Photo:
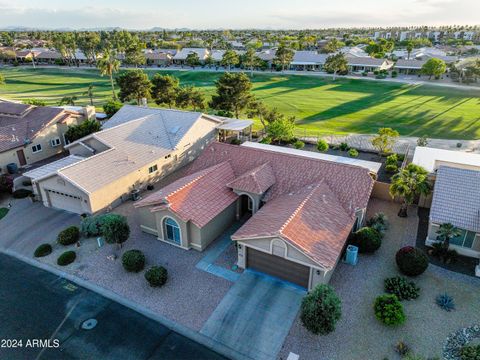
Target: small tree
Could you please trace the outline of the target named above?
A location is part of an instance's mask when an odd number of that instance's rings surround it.
[[[147,76],[142,70],[138,69],[134,70],[129,70],[120,74],[116,79],[117,84],[120,88],[119,97],[122,102],[136,100],[137,104],[140,105],[142,98],[150,99],[151,93],[151,89],[152,85]]]
[[[243,55],[241,58],[241,62],[244,66],[245,68],[250,70],[250,75],[252,78],[254,68],[259,66],[261,62],[261,60],[256,54],[255,49],[254,49],[250,47]]]
[[[177,107],[182,108],[192,108],[195,110],[193,111],[202,110],[205,108],[205,98],[202,92],[198,89],[192,86],[187,86],[179,88],[175,101]]]
[[[130,234],[130,229],[127,220],[124,216],[117,214],[110,214],[106,216],[103,222],[101,230],[102,235],[107,243],[116,244],[121,248],[123,243],[127,240]]]
[[[328,56],[323,67],[326,72],[333,74],[333,81],[335,81],[337,73],[341,73],[348,72],[348,62],[344,54],[340,52],[340,53],[333,55]]]
[[[156,73],[152,79],[152,83],[153,85],[151,93],[154,100],[157,105],[167,105],[170,109],[175,104],[178,93],[180,88],[179,85],[179,79],[173,76],[167,75],[163,75]]]
[[[446,64],[443,60],[436,58],[431,58],[422,66],[421,70],[421,74],[429,76],[429,80],[433,76],[438,79],[446,70]]]
[[[334,53],[336,52],[346,44],[342,42],[335,38],[333,38],[327,42],[322,50],[326,53]]]
[[[334,331],[336,323],[341,317],[341,301],[334,291],[329,285],[321,284],[318,285],[308,294],[304,298],[301,305],[301,313],[300,317],[303,324],[309,331],[315,334],[325,335]]]
[[[234,66],[238,65],[240,61],[239,58],[238,54],[233,50],[227,50],[224,54],[221,61],[221,66],[228,67],[229,71],[233,65]]]
[[[281,45],[277,50],[275,54],[275,58],[273,59],[273,63],[276,65],[281,66],[282,71],[284,71],[287,66],[292,62],[294,55],[295,54],[293,50],[288,48],[283,45]]]
[[[398,216],[403,217],[407,217],[407,212],[408,206],[412,204],[417,195],[422,195],[427,196],[431,190],[431,186],[428,179],[428,172],[420,166],[411,163],[406,167],[392,177],[392,182],[389,191],[392,198],[399,195],[403,200]]]
[[[116,52],[111,49],[106,49],[103,54],[101,59],[97,60],[97,67],[99,68],[101,76],[105,75],[109,76],[113,98],[115,100],[117,99],[117,95],[116,95],[114,86],[113,75],[119,70],[120,66],[120,62],[117,58]]]
[[[445,224],[441,224],[437,232],[438,238],[442,241],[442,245],[445,250],[449,249],[451,239],[452,239],[461,235],[461,230],[450,223],[443,223]]]
[[[417,146],[421,147],[425,147],[427,146],[429,142],[427,136],[428,135],[424,135],[420,137],[417,140]]]
[[[62,98],[59,102],[59,106],[67,105],[71,106],[75,106],[75,101],[79,100],[78,99],[77,96],[73,95],[74,96],[66,96]]]
[[[253,95],[251,94],[252,84],[248,76],[243,73],[224,73],[216,82],[216,95],[213,95],[209,105],[216,110],[230,111],[234,113],[237,118],[240,116],[240,112],[248,108],[254,99]]]
[[[199,56],[196,52],[192,52],[188,54],[185,61],[187,65],[191,66],[193,69],[196,66],[200,65],[200,60]]]
[[[288,118],[282,117],[269,123],[267,127],[267,136],[271,138],[273,141],[277,141],[278,143],[282,142],[290,142],[294,138],[295,122],[293,118]]]
[[[374,147],[379,151],[380,155],[391,153],[396,142],[396,140],[399,136],[399,132],[390,128],[380,128],[377,135],[371,139],[371,143],[373,147]]]
[[[77,125],[70,125],[65,133],[65,137],[68,141],[72,142],[91,134],[100,130],[101,126],[99,122],[95,120],[87,120]]]
[[[94,88],[93,84],[90,84],[87,89],[83,94],[83,95],[88,97],[90,101],[90,105],[92,106],[94,105],[93,100],[94,94],[93,90]]]
[[[108,101],[103,105],[103,109],[104,111],[108,117],[112,117],[118,110],[120,110],[123,105],[121,102],[112,99]]]

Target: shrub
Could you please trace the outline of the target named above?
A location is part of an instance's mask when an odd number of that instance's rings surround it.
[[[27,189],[21,188],[22,189],[15,190],[12,194],[13,198],[18,199],[20,199],[28,197],[33,194],[32,191]]]
[[[306,144],[302,141],[298,140],[296,141],[295,141],[293,145],[294,145],[295,149],[303,149],[305,145]]]
[[[410,352],[410,348],[409,347],[405,342],[401,341],[400,341],[396,344],[395,349],[395,350],[402,358]]]
[[[239,139],[235,138],[233,139],[232,139],[230,143],[234,145],[239,145],[243,142]]]
[[[122,259],[122,264],[125,270],[129,272],[138,272],[144,269],[145,263],[145,257],[141,251],[139,250],[128,250],[123,254]]]
[[[78,227],[74,226],[70,226],[59,233],[57,237],[57,242],[60,244],[65,246],[70,245],[76,243],[79,239],[80,234],[79,229]]]
[[[349,149],[349,147],[347,143],[343,142],[341,144],[340,142],[339,149],[342,151],[348,151]]]
[[[103,214],[105,215],[89,216],[83,218],[81,223],[80,230],[82,234],[86,237],[90,237],[99,236],[101,235],[101,228],[103,224],[104,220],[108,214]]]
[[[260,143],[265,144],[271,144],[272,140],[270,137],[264,137],[260,142]]]
[[[126,217],[118,214],[108,214],[103,220],[101,228],[101,233],[107,243],[122,245],[128,238],[130,234],[130,229]]]
[[[59,256],[57,260],[57,264],[61,266],[65,266],[75,261],[76,257],[76,253],[73,251],[66,251]]]
[[[392,78],[396,78],[398,74],[397,71],[392,71],[391,76]]]
[[[151,287],[159,287],[163,286],[166,282],[168,277],[168,273],[166,269],[164,267],[160,266],[154,266],[147,270],[145,274],[145,279],[147,280]]]
[[[335,330],[335,325],[341,316],[341,301],[333,290],[329,285],[321,284],[316,286],[313,290],[304,297],[301,306],[301,313],[300,317],[303,324],[311,333],[325,335]]]
[[[383,213],[381,212],[377,212],[379,213],[376,213],[369,219],[366,221],[367,226],[373,228],[382,234],[388,229],[388,220],[387,216]]]
[[[384,280],[385,292],[396,295],[400,301],[405,300],[409,300],[418,298],[420,289],[414,282],[410,281],[403,277],[391,277],[393,278],[388,278]]]
[[[386,165],[393,165],[397,166],[398,161],[398,157],[397,154],[392,154],[388,156],[387,155],[386,161]]]
[[[385,171],[389,173],[396,173],[398,170],[398,166],[395,164],[387,164],[385,167]]]
[[[328,151],[329,147],[328,143],[324,140],[323,139],[319,139],[317,143],[317,148],[320,152],[324,152]]]
[[[374,309],[376,318],[384,324],[389,326],[393,326],[402,324],[405,320],[405,316],[402,305],[396,296],[392,294],[388,294],[386,295],[382,295],[376,298],[374,305]]]
[[[34,257],[43,257],[48,255],[52,253],[52,246],[49,244],[46,243],[39,245],[36,249],[34,253]]]
[[[467,346],[463,346],[460,350],[460,359],[463,360],[480,360],[480,345],[465,345]]]
[[[427,255],[420,249],[411,246],[407,246],[400,249],[396,254],[396,262],[398,267],[403,274],[409,276],[417,276],[423,273],[427,269],[429,262]]]
[[[455,309],[455,304],[453,298],[446,293],[444,294],[438,295],[435,300],[437,305],[443,309],[444,310],[449,312]]]
[[[363,227],[354,233],[352,237],[352,244],[358,247],[360,253],[372,253],[379,249],[381,245],[381,241],[382,237],[381,233],[374,229],[370,227]]]
[[[349,148],[348,155],[351,157],[358,157],[359,153],[356,149],[352,148],[350,150]]]
[[[112,99],[108,101],[103,105],[103,109],[105,113],[109,118],[113,116],[116,112],[120,110],[120,108],[124,105],[119,101],[117,101]]]

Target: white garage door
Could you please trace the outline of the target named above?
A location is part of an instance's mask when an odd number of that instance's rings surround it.
[[[81,214],[85,211],[83,211],[80,197],[73,195],[59,192],[52,190],[47,190],[50,202],[50,206],[55,208],[64,210],[69,211],[75,213]]]

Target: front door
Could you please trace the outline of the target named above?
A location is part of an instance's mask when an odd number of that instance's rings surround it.
[[[23,166],[27,164],[25,156],[23,149],[21,149],[17,151],[17,155],[19,162],[20,166]]]

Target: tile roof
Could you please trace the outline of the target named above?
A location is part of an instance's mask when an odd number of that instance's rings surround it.
[[[64,120],[69,116],[63,109],[54,107],[39,107],[15,103],[0,101],[0,152],[16,148],[24,145],[35,138],[39,132],[49,125],[52,121],[60,122]]]
[[[84,158],[76,155],[70,155],[60,159],[34,169],[24,173],[23,175],[32,179],[35,181],[49,176],[57,173],[57,171],[63,168],[78,162]]]
[[[212,220],[221,212],[236,200],[239,197],[227,187],[226,183],[234,179],[233,169],[228,161],[226,161],[177,180],[135,204],[135,207],[141,207],[153,205],[151,212],[168,208],[184,221],[191,221],[200,228],[206,225]]]
[[[409,59],[411,60],[403,59],[398,59],[395,64],[394,67],[398,68],[413,69],[421,69],[422,67],[426,62],[425,60],[415,60]]]
[[[257,194],[262,194],[270,188],[276,181],[275,176],[271,167],[268,163],[265,163],[253,169],[238,177],[231,182],[226,185],[233,189],[252,193]]]
[[[471,170],[456,168],[445,166],[440,166],[438,170],[434,188],[433,197],[430,213],[430,221],[440,224],[445,223],[450,223],[457,227],[474,232],[480,233],[480,171]]]
[[[316,51],[295,51],[295,53],[293,59],[291,63],[292,65],[311,64],[324,64],[328,55],[326,54],[321,54]]]

